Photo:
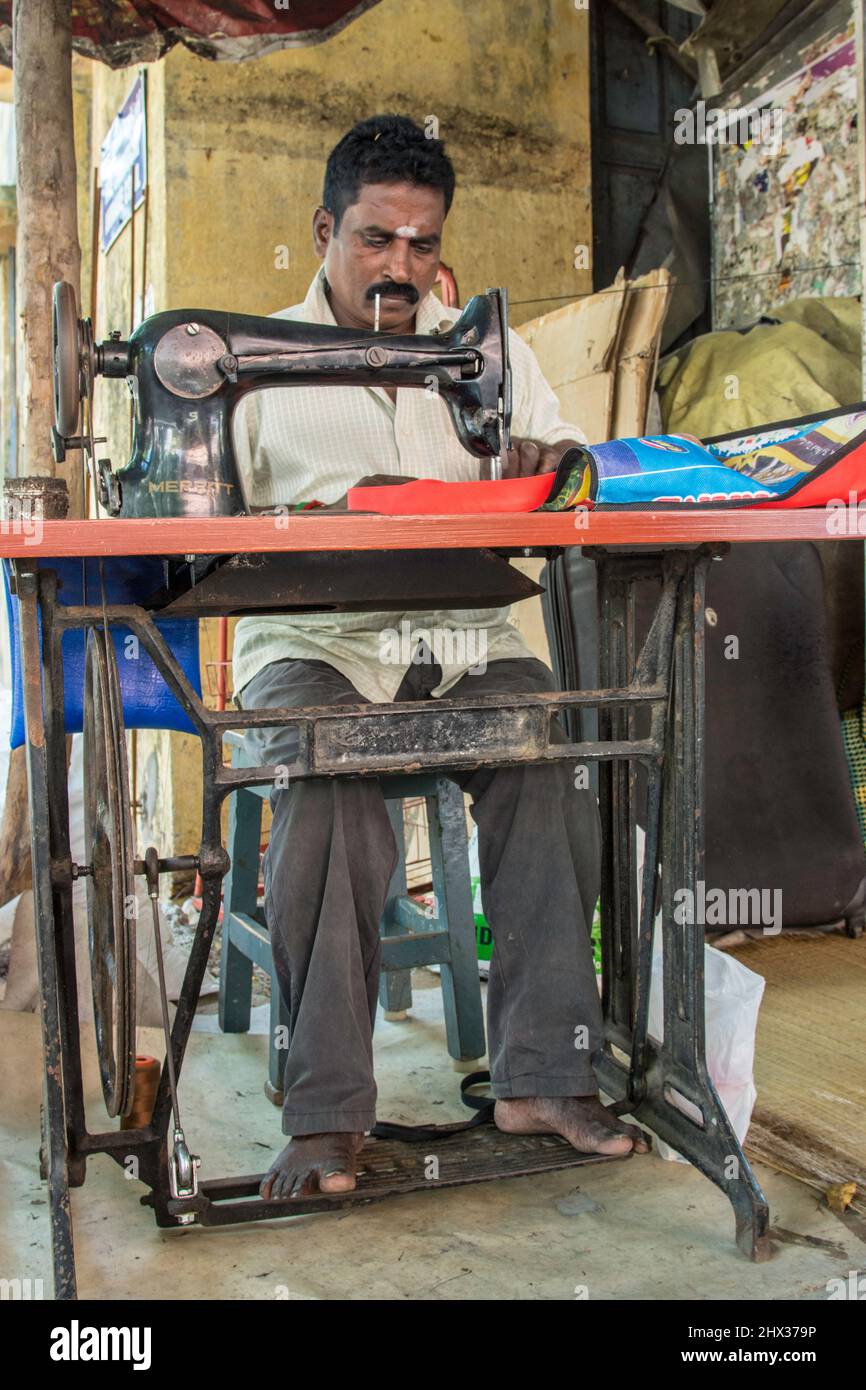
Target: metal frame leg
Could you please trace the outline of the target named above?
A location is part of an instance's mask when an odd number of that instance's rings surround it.
[[[20,603],[21,655],[26,727],[26,751],[30,813],[34,903],[41,998],[41,1019],[44,1061],[43,1082],[43,1156],[48,1180],[55,1299],[72,1301],[77,1295],[69,1189],[69,1173],[64,1089],[57,923],[55,919],[51,864],[51,802],[49,786],[49,758],[42,698],[42,683],[51,684],[51,665],[40,648],[39,615],[39,577],[35,571],[18,571],[17,590]]]
[[[704,601],[707,558],[702,558],[689,568],[682,583],[675,638],[669,745],[663,796],[662,845],[662,924],[664,1004],[664,1039],[660,1046],[650,1048],[646,1100],[639,1113],[652,1109],[652,1127],[726,1193],[735,1211],[737,1247],[754,1262],[770,1258],[768,1205],[733,1130],[709,1076],[705,1060],[704,923],[679,924],[675,921],[676,889],[684,889],[694,896],[703,873]],[[675,1103],[679,1095],[699,1110],[700,1120],[687,1117]]]
[[[222,843],[220,811],[223,794],[217,787],[217,773],[222,764],[221,746],[210,740],[202,739],[203,769],[202,839],[199,854],[199,871],[202,881],[202,907],[178,1000],[171,1033],[172,1053],[176,1075],[180,1083],[183,1061],[220,912],[223,880],[230,866],[229,857]],[[156,1149],[147,1153],[148,1165],[142,1162],[140,1177],[153,1189],[146,1200],[153,1205],[157,1222],[161,1226],[177,1226],[177,1216],[168,1210],[171,1199],[168,1176],[169,1132],[172,1122],[171,1100],[167,1062],[164,1061],[149,1129],[159,1142]]]
[[[691,554],[677,579],[676,620],[669,652],[669,702],[660,806],[659,768],[649,767],[649,808],[640,925],[636,920],[633,870],[621,850],[634,841],[633,782],[617,766],[604,768],[601,801],[608,849],[602,903],[605,968],[612,976],[605,984],[606,1050],[598,1068],[602,1085],[625,1109],[677,1150],[726,1193],[735,1211],[737,1247],[754,1262],[770,1258],[768,1206],[709,1077],[705,1055],[704,974],[704,931],[702,922],[677,924],[678,889],[694,896],[703,871],[704,593],[708,554]],[[612,668],[601,675],[615,680],[632,653],[632,599],[612,558],[603,565],[602,621],[611,623],[609,646],[604,656]],[[662,868],[663,1040],[647,1036],[647,1007],[652,958],[652,922],[658,843]]]

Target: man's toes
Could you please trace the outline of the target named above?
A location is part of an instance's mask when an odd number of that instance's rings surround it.
[[[627,1135],[615,1132],[612,1126],[604,1121],[583,1116],[567,1129],[562,1131],[574,1148],[583,1153],[596,1153],[609,1156],[620,1156],[630,1152],[633,1146],[632,1141]]]
[[[607,1155],[623,1155],[631,1151],[634,1146],[632,1139],[626,1134],[609,1134],[598,1142],[595,1147],[595,1151]]]
[[[307,1171],[294,1174],[286,1181],[284,1195],[288,1198],[295,1198],[311,1196],[315,1194],[315,1184],[311,1173]]]
[[[322,1174],[319,1184],[320,1190],[325,1193],[340,1193],[352,1191],[356,1186],[356,1179],[354,1174],[347,1171],[345,1167],[335,1167]]]
[[[649,1152],[649,1146],[645,1136],[638,1126],[620,1121],[611,1115],[612,1127],[618,1135],[625,1135],[630,1139],[636,1152]]]
[[[267,1173],[260,1186],[260,1194],[264,1200],[280,1200],[284,1194],[282,1190],[286,1176],[280,1168]]]
[[[282,1167],[277,1166],[270,1170],[266,1175],[260,1187],[260,1194],[266,1200],[279,1200],[286,1194],[283,1190],[287,1175]]]
[[[280,1170],[276,1176],[272,1190],[272,1199],[277,1200],[285,1200],[288,1196],[291,1189],[291,1185],[295,1175],[284,1170]]]

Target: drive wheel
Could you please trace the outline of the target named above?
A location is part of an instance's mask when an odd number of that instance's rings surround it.
[[[77,312],[75,292],[71,284],[62,281],[55,284],[53,295],[53,381],[55,424],[60,435],[68,438],[76,433],[82,396],[82,354],[81,327]]]
[[[83,738],[85,856],[90,868],[87,880],[88,935],[98,1061],[106,1107],[111,1117],[128,1114],[134,1096],[135,1036],[136,907],[132,828],[126,744],[119,679],[114,644],[101,629],[88,630],[85,669]]]

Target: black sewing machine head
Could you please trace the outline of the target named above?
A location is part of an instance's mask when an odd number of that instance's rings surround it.
[[[231,420],[237,404],[252,390],[296,384],[411,386],[437,390],[446,402],[461,445],[478,457],[500,457],[509,446],[511,395],[507,340],[507,295],[498,288],[473,298],[449,332],[439,335],[395,335],[203,309],[164,311],[144,320],[126,342],[115,332],[104,342],[94,344],[90,319],[78,319],[73,286],[61,281],[54,288],[54,456],[60,462],[69,448],[83,449],[102,506],[113,515],[129,517],[235,515],[246,511],[232,438]],[[108,459],[96,459],[93,414],[93,385],[96,375],[126,379],[134,401],[133,441],[129,462],[115,474]],[[82,401],[86,404],[81,432],[77,433]]]

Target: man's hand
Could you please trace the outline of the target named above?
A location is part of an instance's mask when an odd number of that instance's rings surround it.
[[[571,447],[579,447],[577,440],[566,440],[551,444],[545,444],[531,440],[514,438],[512,444],[503,462],[503,478],[531,476],[555,471],[563,454]],[[486,471],[482,468],[482,476],[489,478],[489,462],[486,462]]]

